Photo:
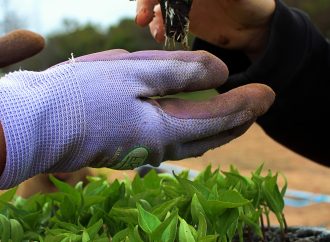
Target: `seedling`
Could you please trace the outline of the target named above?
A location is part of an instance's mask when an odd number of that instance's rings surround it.
[[[133,180],[115,181],[110,183],[103,176],[89,177],[89,182],[84,188],[80,182],[74,187],[62,182],[51,176],[50,178],[60,191],[49,194],[37,194],[27,199],[15,197],[15,189],[10,190],[0,196],[0,238],[2,242],[11,240],[16,241],[108,241],[140,241],[149,242],[158,241],[212,241],[216,242],[245,241],[251,241],[247,235],[253,234],[263,241],[270,241],[267,234],[270,229],[269,214],[273,212],[279,221],[283,242],[285,237],[286,224],[283,214],[284,202],[283,197],[286,189],[286,185],[280,190],[277,184],[277,174],[273,175],[270,171],[263,177],[262,172],[262,165],[252,174],[251,178],[241,175],[234,166],[228,171],[213,170],[210,165],[193,180],[188,179],[189,171],[184,171],[179,174],[157,174],[153,169],[143,177],[136,175]]]
[[[175,47],[175,43],[180,43],[187,50],[189,46],[188,42],[189,24],[189,12],[190,12],[193,0],[159,0],[165,29],[165,48],[170,48]],[[131,0],[129,1],[135,1]]]
[[[188,48],[188,44],[189,22],[189,14],[192,4],[192,0],[160,0],[160,4],[164,23],[165,25],[165,29],[166,37],[165,46],[170,46],[176,42],[181,43],[183,47]]]

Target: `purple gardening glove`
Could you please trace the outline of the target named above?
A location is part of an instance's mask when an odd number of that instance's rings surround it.
[[[123,50],[111,50],[81,57],[62,63],[42,72],[21,71],[10,74],[0,80],[0,120],[4,128],[7,149],[6,166],[0,180],[1,188],[13,186],[28,178],[40,173],[72,171],[86,166],[99,167],[110,167],[116,169],[130,169],[146,164],[157,166],[164,160],[176,160],[200,155],[208,150],[222,145],[244,133],[257,117],[266,112],[273,102],[275,93],[268,87],[259,83],[243,86],[205,101],[193,101],[174,99],[151,99],[150,97],[167,95],[185,91],[194,91],[215,88],[224,83],[228,74],[227,68],[223,62],[207,52],[175,51],[145,51],[130,53]]]

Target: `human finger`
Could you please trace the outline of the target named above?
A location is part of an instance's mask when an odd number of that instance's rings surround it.
[[[144,51],[134,52],[121,57],[126,60],[126,65],[130,60],[136,71],[130,74],[141,84],[142,84],[146,87],[138,92],[139,97],[143,97],[162,96],[185,91],[195,91],[215,88],[223,84],[226,80],[228,76],[228,70],[225,64],[220,59],[205,51]]]
[[[206,152],[213,149],[217,148],[228,143],[234,139],[244,134],[250,127],[254,123],[254,119],[249,122],[247,122],[239,126],[234,127],[231,129],[223,131],[218,134],[204,138],[195,140],[178,145],[168,146],[168,150],[165,154],[164,160],[178,160],[185,159],[191,157],[197,157],[202,155]]]
[[[7,34],[0,38],[0,67],[4,67],[30,57],[40,52],[44,47],[45,43],[44,38],[40,35],[36,33],[26,30],[21,29],[19,30],[15,30],[11,32],[7,33]]]
[[[158,0],[137,0],[136,16],[135,21],[137,24],[143,27],[148,25],[152,20],[154,16],[154,8],[157,3],[158,5]]]
[[[246,85],[229,91],[229,92],[217,95],[209,100],[197,101],[174,99],[160,99],[154,100],[151,102],[164,112],[163,118],[165,123],[171,123],[175,132],[171,137],[175,140],[184,143],[202,139],[223,133],[251,122],[266,112],[270,107],[274,101],[275,95],[272,89],[264,84],[255,84]]]
[[[159,43],[161,43],[165,41],[165,30],[164,23],[160,7],[159,3],[155,8],[154,10],[155,12],[153,20],[150,22],[149,27],[151,33],[154,39]]]
[[[131,81],[137,82],[140,88],[135,92],[138,97],[145,98],[168,95],[184,91],[195,91],[215,88],[223,84],[226,80],[228,76],[228,70],[225,64],[217,57],[205,51],[166,51],[154,50],[134,52],[130,53],[124,50],[114,49],[83,56],[73,59],[77,62],[108,61],[118,62],[118,68],[123,68],[126,75],[130,77]]]

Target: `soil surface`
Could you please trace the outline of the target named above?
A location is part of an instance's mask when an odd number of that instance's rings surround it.
[[[284,242],[282,241],[289,242],[330,242],[330,233],[324,229],[320,228],[302,227],[292,227],[288,229],[285,233],[282,233],[280,229],[276,227],[271,227],[273,228],[265,229],[264,234],[264,241],[261,241],[259,236],[255,236],[251,233],[245,233],[243,240],[247,242]],[[239,238],[234,236],[233,242],[239,242]]]
[[[330,168],[319,165],[285,148],[268,137],[258,125],[254,124],[244,135],[219,148],[207,152],[202,156],[197,158],[166,162],[166,164],[174,164],[183,167],[195,170],[203,170],[210,162],[214,168],[219,165],[221,169],[225,170],[229,169],[229,164],[234,164],[243,174],[248,175],[258,167],[263,162],[265,170],[270,169],[275,172],[277,171],[283,173],[286,177],[288,181],[288,189],[297,190],[330,195]],[[286,206],[285,210],[285,214],[288,226],[313,226],[330,228],[330,203],[314,203],[303,207],[296,207]],[[129,171],[121,172],[102,169],[95,172],[105,172],[109,174],[109,180],[113,179],[117,177],[131,176],[135,172]]]

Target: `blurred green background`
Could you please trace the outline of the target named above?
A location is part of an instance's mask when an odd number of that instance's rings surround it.
[[[80,25],[74,20],[67,20],[63,21],[63,26],[60,32],[55,32],[46,36],[46,47],[42,52],[35,56],[19,63],[0,70],[4,73],[18,69],[33,70],[43,70],[53,65],[66,60],[71,56],[71,52],[76,57],[94,52],[110,49],[121,48],[129,51],[133,51],[153,49],[163,49],[162,45],[155,42],[151,36],[148,28],[142,28],[137,26],[132,19],[122,19],[117,25],[109,26],[106,30],[102,30],[96,25],[92,23],[85,25]],[[318,27],[322,33],[329,37],[330,35],[330,22],[329,18],[330,8],[330,0],[287,0],[285,1],[289,6],[297,7],[308,13],[313,21]]]

